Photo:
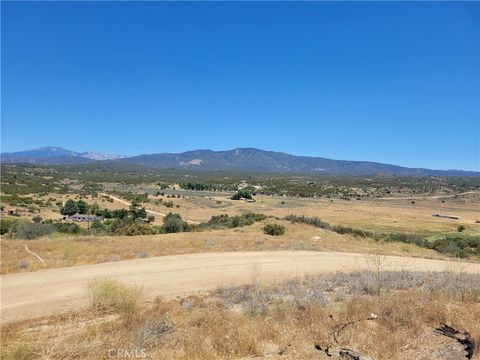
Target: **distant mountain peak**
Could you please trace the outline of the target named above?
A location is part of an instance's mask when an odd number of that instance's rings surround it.
[[[410,168],[368,161],[354,161],[336,160],[319,157],[297,156],[281,152],[267,151],[255,148],[236,148],[224,151],[200,150],[194,150],[181,153],[169,153],[147,154],[130,157],[114,154],[107,154],[90,151],[79,153],[59,147],[49,146],[48,147],[12,153],[5,153],[1,154],[2,163],[66,164],[80,164],[98,161],[105,161],[144,166],[157,169],[166,169],[216,171],[234,171],[258,173],[322,174],[345,175],[375,175],[382,174],[386,176],[471,176],[480,177],[480,172],[455,170],[435,170],[416,168]]]
[[[89,151],[85,152],[77,152],[69,150],[56,146],[48,146],[30,150],[15,152],[1,154],[2,162],[15,162],[38,163],[46,163],[46,162],[54,164],[69,163],[84,163],[90,160],[109,160],[120,159],[126,157],[125,155],[112,154]]]

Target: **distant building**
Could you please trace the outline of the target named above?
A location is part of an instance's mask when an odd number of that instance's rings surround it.
[[[75,214],[68,217],[69,220],[77,222],[92,222],[96,220],[100,221],[103,220],[102,218],[94,215],[79,214]]]

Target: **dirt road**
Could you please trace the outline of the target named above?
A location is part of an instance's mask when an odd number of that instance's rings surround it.
[[[113,200],[121,203],[127,206],[129,206],[132,204],[122,199],[109,194],[103,193],[99,193],[100,195],[109,197],[113,199]],[[167,216],[166,215],[165,213],[161,213],[146,209],[146,212],[149,214],[157,215],[163,217]],[[190,220],[186,219],[185,221],[188,223],[193,224],[199,224],[199,222],[197,221]]]
[[[52,269],[29,273],[24,273],[1,276],[1,320],[6,321],[44,315],[75,308],[87,303],[86,286],[91,279],[97,277],[110,277],[126,282],[144,286],[151,296],[161,295],[168,297],[181,296],[210,290],[222,285],[227,286],[251,283],[253,281],[269,282],[273,280],[322,272],[347,271],[368,269],[369,265],[364,255],[352,253],[328,252],[281,251],[277,252],[243,252],[213,253],[169,256],[74,267]],[[381,258],[384,270],[399,270],[438,271],[447,270],[480,273],[480,264],[390,256],[386,256]]]
[[[134,283],[145,287],[151,296],[159,295],[169,297],[187,295],[209,290],[221,285],[227,286],[251,283],[253,281],[263,282],[321,272],[350,271],[370,268],[368,260],[363,254],[331,252],[281,251],[271,252],[234,252],[165,256],[147,259],[124,261],[66,268],[52,269],[29,273],[1,275],[1,320],[6,321],[44,315],[75,308],[87,303],[86,287],[89,281],[95,277],[110,277],[129,283]],[[435,271],[449,270],[471,272],[480,274],[480,264],[390,256],[384,256],[382,260],[382,269],[387,270],[402,270]]]

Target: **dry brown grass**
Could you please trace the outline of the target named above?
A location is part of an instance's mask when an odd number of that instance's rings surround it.
[[[207,221],[210,217],[223,213],[231,215],[237,215],[247,212],[256,212],[279,217],[284,217],[289,214],[315,216],[334,225],[340,225],[384,232],[423,232],[435,234],[442,234],[450,232],[455,232],[458,225],[465,225],[467,233],[480,235],[480,225],[474,222],[480,219],[480,192],[474,192],[464,196],[444,198],[417,198],[413,200],[409,198],[393,198],[353,200],[325,199],[263,196],[256,196],[256,202],[252,203],[231,200],[226,196],[219,196],[213,192],[211,197],[200,197],[168,199],[164,196],[150,196],[152,202],[144,205],[147,209],[161,213],[172,211],[180,213],[183,218],[196,221]],[[101,208],[105,207],[112,210],[127,207],[116,201],[111,203],[100,198],[93,198],[88,196],[83,199],[91,204],[98,203]],[[56,208],[41,208],[41,217],[56,219],[60,217]],[[175,205],[172,209],[161,205],[154,205],[153,200],[161,199],[172,200]],[[64,202],[69,198],[78,199],[78,196],[72,195],[51,194],[42,199],[53,197]],[[431,217],[437,213],[460,216],[460,220],[451,220]],[[155,223],[160,225],[162,221],[160,216],[156,216]]]
[[[287,227],[283,236],[274,237],[263,234],[263,223],[241,228],[188,233],[166,234],[147,236],[82,236],[78,237],[68,236],[27,240],[1,239],[1,274],[23,271],[33,271],[44,268],[66,267],[137,258],[190,253],[234,251],[279,250],[345,251],[350,252],[374,252],[386,255],[417,256],[432,258],[446,258],[439,253],[410,244],[398,243],[386,243],[380,244],[371,239],[358,238],[350,235],[343,235],[306,225],[281,222]],[[42,257],[46,261],[46,266],[25,251],[24,244],[28,244],[29,249]],[[28,267],[21,266],[27,261]]]
[[[62,267],[155,256],[192,253],[245,250],[284,250],[291,249],[324,251],[379,252],[385,254],[430,257],[443,257],[437,253],[410,244],[396,243],[378,244],[368,239],[360,239],[347,235],[341,235],[304,225],[283,223],[287,226],[286,234],[277,238],[263,235],[259,224],[239,229],[163,235],[127,237],[62,236],[28,241],[29,248],[46,260],[47,268]],[[408,199],[380,199],[344,201],[340,200],[291,198],[258,196],[255,204],[229,200],[225,197],[173,199],[182,207],[173,209],[187,219],[208,220],[211,216],[226,213],[233,215],[251,211],[281,217],[291,214],[317,216],[333,225],[338,224],[368,230],[386,232],[390,231],[439,234],[455,232],[458,224],[465,224],[465,233],[480,235],[480,224],[475,224],[474,220],[479,219],[480,194],[475,193],[458,198],[448,198],[444,202],[436,198],[415,199],[415,205]],[[45,266],[25,251],[24,241],[5,239],[1,239],[1,273],[38,270]],[[126,206],[117,202],[110,203],[89,197],[85,200],[90,203],[97,201],[100,205],[113,209]],[[461,216],[460,220],[433,218],[432,213],[445,213]],[[147,204],[148,209],[165,212],[166,208]],[[45,217],[58,217],[50,209],[43,209]],[[56,199],[66,201],[67,195],[54,195]],[[162,219],[156,216],[157,225]]]
[[[211,216],[226,213],[230,215],[236,215],[246,212],[256,212],[279,217],[284,217],[289,214],[315,216],[334,225],[341,225],[383,232],[423,232],[435,234],[442,234],[448,232],[455,232],[458,225],[462,224],[466,227],[466,231],[475,234],[480,234],[480,225],[474,222],[480,219],[480,193],[473,193],[457,198],[446,198],[443,203],[441,198],[417,198],[414,205],[411,199],[401,199],[397,198],[381,199],[352,200],[299,198],[286,197],[256,196],[256,202],[252,203],[230,200],[226,197],[213,196],[212,199],[206,198],[188,198],[175,200],[181,207],[174,210],[186,218],[198,221],[208,220]],[[460,216],[461,220],[451,220],[431,217],[437,213],[448,214]],[[216,204],[217,200],[222,202],[223,206],[219,208]],[[162,208],[155,209],[153,205],[147,205],[154,210],[162,211]]]
[[[244,359],[253,357],[287,359],[327,358],[324,352],[315,349],[315,345],[333,348],[346,347],[377,359],[446,359],[454,350],[454,355],[462,355],[461,347],[453,340],[434,334],[433,329],[445,323],[463,331],[469,331],[478,344],[480,337],[480,275],[401,273],[384,273],[383,291],[381,296],[372,295],[367,287],[360,286],[364,280],[368,283],[375,280],[369,272],[350,274],[342,273],[288,281],[263,287],[255,285],[239,288],[221,289],[206,298],[194,297],[170,301],[158,299],[138,310],[134,316],[127,318],[120,316],[98,317],[95,311],[87,309],[60,316],[37,319],[4,325],[2,329],[3,344],[2,353],[7,360],[22,352],[34,354],[34,358],[47,359],[99,359],[108,358],[109,349],[122,349],[142,351],[151,359]],[[338,344],[333,337],[336,325],[358,320],[337,333]],[[262,306],[262,311],[252,312],[251,305]],[[375,320],[365,320],[373,314],[379,315]]]

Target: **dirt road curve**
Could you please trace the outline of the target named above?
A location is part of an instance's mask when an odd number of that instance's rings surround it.
[[[100,195],[109,197],[116,201],[121,203],[127,206],[129,206],[132,204],[122,199],[109,194],[103,193],[99,193]],[[163,217],[167,215],[165,213],[161,213],[146,209],[146,212],[150,214],[157,215]],[[186,219],[185,221],[188,223],[195,224],[199,224],[199,222],[197,221],[190,220]]]
[[[6,321],[44,315],[74,308],[87,303],[86,285],[93,277],[111,277],[126,282],[144,286],[151,296],[160,295],[170,297],[192,294],[216,288],[220,285],[228,286],[250,283],[255,280],[266,282],[273,280],[320,272],[349,271],[364,269],[369,267],[364,255],[352,253],[287,251],[277,252],[242,252],[214,253],[168,256],[137,260],[131,260],[76,267],[51,269],[36,272],[6,275],[1,276],[1,320]],[[385,270],[441,271],[446,270],[471,272],[480,274],[480,264],[388,256],[382,258],[382,265]]]

